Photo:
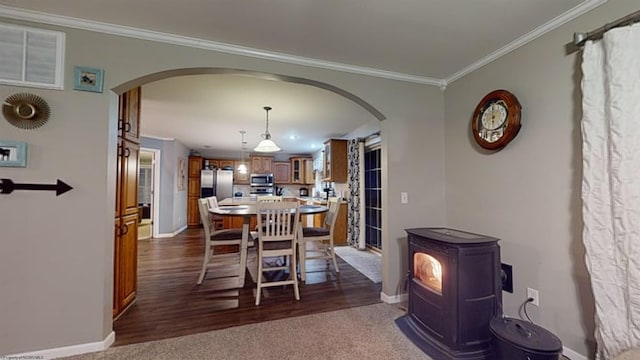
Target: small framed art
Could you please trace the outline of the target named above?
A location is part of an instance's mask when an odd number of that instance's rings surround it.
[[[26,153],[27,145],[25,142],[9,141],[0,141],[0,167],[26,167]]]
[[[88,91],[102,93],[103,91],[103,86],[104,70],[95,68],[84,67],[78,66],[74,66],[74,90]]]

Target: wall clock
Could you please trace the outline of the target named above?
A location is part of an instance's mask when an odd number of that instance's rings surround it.
[[[521,127],[521,106],[517,98],[511,92],[504,90],[495,90],[486,95],[477,105],[472,120],[472,128],[474,137],[476,141],[481,147],[491,150],[498,150],[504,147],[515,138]]]

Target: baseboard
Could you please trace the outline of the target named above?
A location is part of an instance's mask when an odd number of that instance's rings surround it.
[[[563,350],[562,355],[563,355],[571,360],[588,360],[588,358],[583,355],[582,355],[571,349],[566,347],[563,347]]]
[[[158,234],[159,235],[155,238],[167,238],[174,237],[180,233],[188,228],[188,227],[189,226],[185,225],[172,233],[168,233]]]
[[[408,300],[408,296],[406,293],[398,295],[396,295],[390,296],[381,291],[380,295],[380,299],[384,302],[390,304],[398,303],[403,302]]]
[[[112,331],[103,341],[69,346],[57,348],[43,350],[6,356],[7,359],[53,359],[101,351],[108,349],[115,341],[115,332]]]

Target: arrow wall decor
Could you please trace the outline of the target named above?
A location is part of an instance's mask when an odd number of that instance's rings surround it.
[[[56,197],[72,189],[73,188],[59,179],[57,180],[56,184],[35,184],[19,183],[15,183],[10,179],[0,179],[0,194],[9,194],[16,190],[46,191],[56,191]]]

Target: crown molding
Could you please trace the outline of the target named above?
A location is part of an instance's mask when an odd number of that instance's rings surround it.
[[[444,80],[447,85],[493,61],[549,32],[597,7],[607,2],[609,0],[588,0],[558,16],[505,46],[494,52],[482,59],[462,69]]]
[[[306,66],[389,79],[438,86],[445,86],[444,80],[382,70],[371,68],[321,60],[229,44],[153,31],[130,27],[93,21],[51,14],[30,10],[21,9],[0,5],[0,16],[17,20],[21,20],[60,26],[121,36],[138,39],[158,42],[238,55]]]
[[[50,14],[0,5],[0,17],[7,17],[12,19],[28,21],[91,31],[132,38],[195,48],[286,63],[313,67],[381,78],[437,86],[443,91],[447,85],[484,66],[570,21],[603,4],[609,0],[588,0],[557,17],[465,68],[444,79],[438,79],[376,69],[304,57],[229,44],[124,26]]]
[[[153,135],[146,134],[142,134],[139,136],[151,139],[166,141],[174,141],[177,139],[173,138],[170,138],[157,136]]]

